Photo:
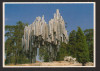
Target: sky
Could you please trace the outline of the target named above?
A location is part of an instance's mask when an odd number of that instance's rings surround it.
[[[89,29],[93,28],[93,4],[5,4],[5,25],[16,25],[16,22],[21,21],[24,23],[27,23],[32,24],[36,18],[36,17],[40,16],[41,18],[43,14],[44,15],[45,21],[48,23],[50,19],[52,19],[54,15],[55,12],[56,14],[56,9],[59,9],[59,11],[65,22],[67,22],[67,28],[66,28],[68,32],[68,36],[69,34],[72,30],[76,30],[77,32],[77,28],[78,26],[82,28],[82,30]]]

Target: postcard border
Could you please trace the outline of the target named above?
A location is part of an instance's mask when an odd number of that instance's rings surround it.
[[[92,67],[92,68],[96,67],[96,3],[94,2],[3,2],[3,9],[2,7],[3,11],[2,9],[3,17],[2,16],[3,20],[3,41],[2,39],[3,43],[3,48],[2,46],[3,50],[2,48],[2,54],[3,52],[2,57],[3,58],[2,61],[3,59],[2,63],[4,68],[24,68],[22,67],[27,68],[33,67],[38,68],[36,67],[43,68],[48,67],[49,68],[53,67],[54,68],[59,68],[57,67],[61,68],[65,67],[63,68],[67,67],[65,68],[71,68],[69,67],[73,68],[71,67],[79,68],[81,67],[84,68],[90,67],[88,68]],[[4,61],[5,56],[4,58],[5,52],[5,43],[4,45],[5,41],[4,43],[5,39],[5,27],[4,29],[5,25],[5,4],[93,4],[93,10],[94,14],[93,12],[94,23],[93,21],[94,25],[93,23],[94,29],[94,66],[5,66],[5,59]]]

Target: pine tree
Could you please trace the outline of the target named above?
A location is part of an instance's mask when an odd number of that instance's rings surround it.
[[[64,60],[64,57],[67,56],[67,50],[66,52],[67,44],[63,42],[61,42],[60,49],[58,53],[57,54],[57,58],[56,59],[57,61],[61,61]]]
[[[72,57],[76,57],[76,31],[75,30],[71,31],[71,32],[69,36],[69,40],[68,47],[67,51],[69,51],[69,55],[74,56]]]
[[[76,34],[76,39],[77,47],[76,45],[77,49],[77,58],[78,62],[82,63],[83,67],[85,64],[85,63],[89,61],[89,53],[88,46],[86,40],[86,39],[83,32],[79,26],[78,29],[78,30]]]
[[[47,52],[44,56],[44,62],[49,62],[49,56]]]
[[[86,40],[88,45],[89,51],[89,58],[90,60],[88,61],[93,62],[93,29],[87,29],[85,30],[84,31],[84,35],[86,36]]]

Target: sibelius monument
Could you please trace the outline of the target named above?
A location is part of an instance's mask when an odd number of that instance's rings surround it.
[[[48,51],[49,56],[49,60],[50,62],[54,60],[52,59],[56,59],[57,53],[58,51],[59,53],[60,42],[63,42],[67,44],[68,42],[68,38],[67,31],[65,27],[65,23],[61,15],[60,14],[58,9],[57,8],[55,15],[54,13],[54,18],[49,21],[49,24],[46,23],[44,19],[44,17],[43,15],[41,19],[41,17],[36,17],[35,21],[31,24],[27,26],[25,26],[24,30],[24,34],[22,38],[22,43],[23,49],[26,54],[29,54],[30,61],[31,63],[35,63],[36,62],[37,48],[42,48],[42,46],[46,46],[45,47]]]

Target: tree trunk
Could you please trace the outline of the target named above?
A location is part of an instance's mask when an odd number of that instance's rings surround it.
[[[30,63],[32,63],[32,53],[30,51]]]
[[[15,53],[15,55],[15,66],[17,62],[16,55]]]
[[[82,63],[82,66],[85,66],[85,63]]]

